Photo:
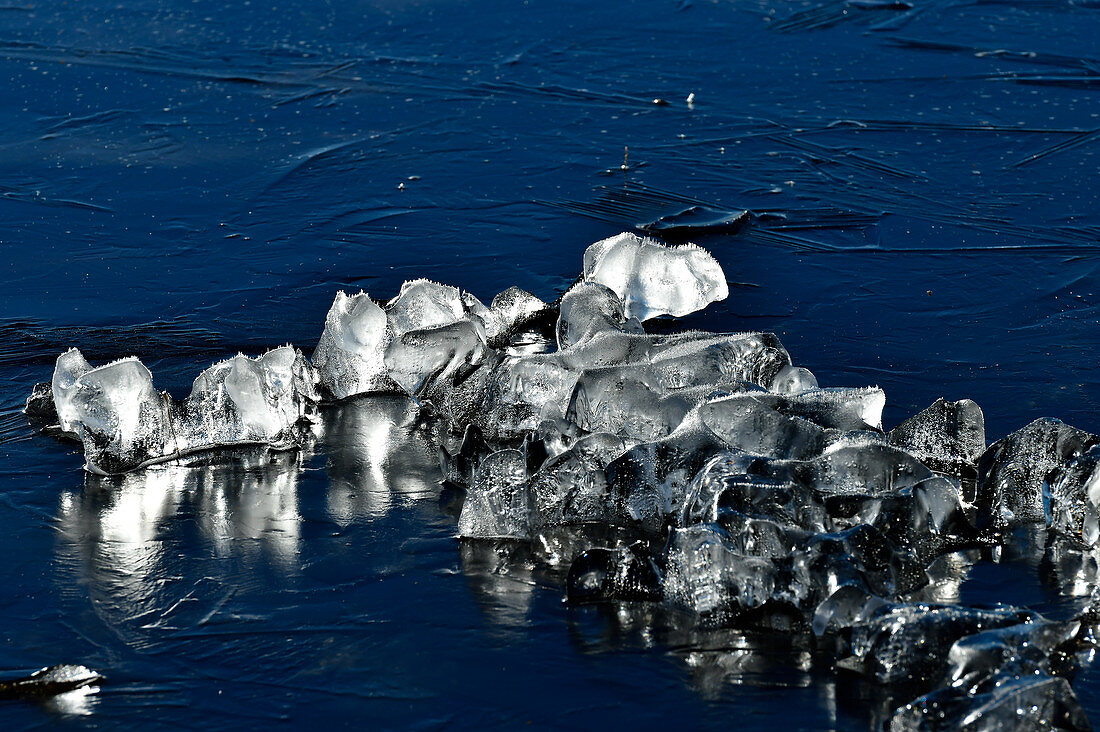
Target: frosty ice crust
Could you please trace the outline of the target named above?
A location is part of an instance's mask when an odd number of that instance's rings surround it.
[[[1039,420],[988,447],[979,405],[941,400],[886,433],[881,419],[886,397],[880,388],[821,388],[811,372],[794,364],[776,336],[765,333],[647,335],[641,322],[661,314],[683,315],[727,295],[722,270],[707,252],[623,234],[594,244],[585,254],[583,277],[553,306],[513,287],[486,304],[450,285],[415,279],[384,305],[365,294],[337,293],[311,363],[289,345],[252,360],[240,354],[200,374],[189,397],[180,403],[155,390],[150,372],[134,358],[94,368],[74,349],[59,357],[51,385],[36,386],[26,411],[45,415],[48,398],[60,427],[82,438],[89,471],[124,472],[214,447],[253,444],[287,449],[305,442],[318,401],[389,392],[405,394],[433,421],[447,479],[467,490],[457,529],[463,539],[531,542],[548,561],[569,567],[566,592],[572,602],[658,602],[685,611],[702,627],[744,627],[811,634],[819,648],[831,650],[839,667],[891,688],[902,704],[881,710],[890,730],[1089,728],[1067,680],[1094,640],[1098,618],[1092,609],[1063,624],[1015,607],[973,608],[933,603],[939,585],[960,581],[938,558],[959,548],[998,543],[998,533],[1021,523],[1044,521],[1054,532],[1048,554],[1054,573],[1097,587],[1100,571],[1090,549],[1100,543],[1100,438],[1051,419]],[[526,326],[553,321],[557,351],[532,353],[510,343]]]

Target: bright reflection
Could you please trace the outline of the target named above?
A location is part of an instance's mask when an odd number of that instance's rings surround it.
[[[63,693],[52,697],[46,702],[46,706],[59,714],[73,716],[88,716],[92,714],[98,701],[97,694],[99,690],[97,686],[88,686]]]
[[[460,545],[460,552],[463,572],[471,589],[489,620],[497,628],[522,628],[528,624],[535,591],[534,568],[530,549],[525,543],[506,541],[463,540]]]
[[[331,517],[343,526],[357,519],[375,517],[385,513],[400,499],[417,499],[436,495],[442,477],[437,448],[427,425],[418,421],[416,404],[405,397],[379,396],[356,399],[339,405],[324,414],[324,451],[327,455],[330,484],[327,507]]]
[[[135,633],[130,640],[139,647],[151,641],[146,631],[151,628],[175,628],[201,624],[226,598],[225,584],[202,573],[203,555],[196,555],[179,564],[182,554],[195,554],[187,546],[196,526],[215,556],[234,556],[249,560],[260,558],[288,572],[297,572],[301,521],[298,509],[297,483],[302,461],[298,453],[254,449],[195,458],[199,462],[166,464],[120,476],[106,477],[87,475],[83,492],[64,492],[59,499],[57,524],[66,540],[62,547],[63,556],[68,556],[79,585],[87,585],[95,612],[120,633]]]

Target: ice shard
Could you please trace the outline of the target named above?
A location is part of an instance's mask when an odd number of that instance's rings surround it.
[[[583,269],[585,281],[605,285],[615,292],[623,303],[626,316],[644,321],[660,315],[682,316],[701,309],[713,302],[725,299],[729,295],[725,276],[718,262],[706,250],[689,244],[671,248],[651,239],[625,232],[591,245],[584,254]]]
[[[364,393],[399,391],[399,387],[388,375],[384,359],[386,349],[395,334],[385,312],[363,292],[350,296],[339,290],[327,315],[324,329],[313,355],[313,365],[317,368],[323,389],[337,400]]]

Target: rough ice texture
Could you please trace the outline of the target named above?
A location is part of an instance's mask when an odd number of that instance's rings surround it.
[[[592,244],[583,255],[584,280],[607,286],[616,293],[623,303],[626,316],[644,321],[660,315],[682,316],[701,309],[713,302],[723,300],[729,295],[725,276],[718,262],[705,250],[693,245],[669,247],[653,240],[626,232]]]
[[[64,377],[54,380],[63,386],[61,399],[57,403],[59,415],[65,414],[63,425],[83,440],[87,470],[98,473],[118,473],[133,469],[158,457],[172,454],[179,449],[170,418],[168,400],[153,387],[151,373],[135,358],[128,358],[85,371],[67,385]],[[64,355],[65,365],[84,360],[78,352],[71,351]]]
[[[419,279],[404,282],[398,295],[389,301],[386,307],[387,318],[395,335],[399,336],[409,331],[426,329],[450,324],[464,318],[466,311],[460,291],[455,287],[438,283],[425,279]]]
[[[443,391],[454,385],[490,356],[488,347],[479,328],[469,321],[461,320],[446,325],[404,332],[388,344],[384,360],[389,375],[408,395],[419,398],[439,399]]]
[[[458,523],[459,536],[474,538],[526,538],[530,529],[530,512],[526,478],[526,460],[522,451],[510,449],[496,452],[486,458],[478,468],[462,509]]]
[[[120,473],[193,452],[237,444],[263,444],[278,448],[291,447],[299,442],[298,422],[311,414],[317,399],[317,378],[310,364],[298,350],[286,345],[253,359],[239,355],[210,367],[196,378],[190,396],[181,403],[154,388],[151,373],[137,358],[129,358],[87,370],[70,380],[71,374],[82,371],[83,357],[75,349],[62,355],[55,370],[55,402],[59,412],[67,413],[63,429],[75,433],[84,443],[87,470],[98,473]]]
[[[93,369],[75,349],[60,356],[51,384],[36,387],[32,401],[53,400],[53,410],[28,407],[28,413],[51,414],[84,441],[88,470],[116,473],[222,445],[292,446],[301,441],[320,389],[336,399],[385,390],[402,390],[438,449],[447,480],[467,489],[457,526],[469,561],[536,561],[568,569],[565,592],[571,602],[662,602],[706,625],[814,633],[839,666],[891,687],[902,705],[881,711],[891,730],[1088,727],[1063,673],[1078,650],[1093,647],[1100,603],[1067,623],[1052,623],[1024,608],[951,606],[924,602],[950,593],[965,572],[949,552],[991,543],[1013,522],[1046,521],[1048,574],[1067,594],[1090,594],[1100,579],[1100,438],[1053,420],[1039,420],[985,449],[984,417],[974,402],[940,400],[883,434],[881,388],[821,388],[811,372],[794,364],[777,337],[767,333],[645,333],[640,321],[661,314],[685,314],[725,295],[724,277],[713,259],[695,247],[673,249],[626,234],[593,245],[585,255],[584,278],[563,296],[557,311],[516,287],[499,294],[489,307],[467,292],[425,280],[409,281],[383,309],[365,295],[337,294],[314,356],[316,370],[290,346],[251,359],[239,354],[204,371],[183,403],[154,390],[150,373],[134,358]],[[514,336],[529,324],[552,325],[556,315],[556,352],[535,352]]]
[[[1043,418],[1034,421],[1023,428],[994,443],[981,457],[978,467],[979,475],[979,506],[987,507],[989,520],[998,526],[1044,521],[1043,487],[1048,475],[1059,466],[1070,462],[1094,445],[1100,443],[1100,437],[1067,425],[1056,419]]]
[[[490,305],[481,315],[489,344],[498,347],[505,345],[508,339],[518,331],[541,318],[548,316],[551,311],[550,306],[537,297],[517,287],[511,287],[494,297]]]
[[[394,330],[390,327],[386,312],[363,292],[350,296],[339,290],[327,315],[324,329],[313,355],[313,364],[318,371],[321,385],[333,398],[342,399],[363,393],[395,391],[399,388],[388,375],[384,360],[386,348],[393,338]]]
[[[1100,543],[1100,445],[1095,445],[1086,452],[1068,463],[1063,464],[1049,474],[1050,512],[1051,527],[1057,532],[1083,546],[1091,548]]]
[[[193,450],[239,443],[260,443],[280,447],[290,446],[298,440],[295,428],[300,419],[307,417],[318,399],[315,373],[298,350],[290,346],[283,346],[252,359],[240,354],[210,367],[195,379],[192,390],[181,411],[183,418],[175,428],[182,442],[181,450]]]

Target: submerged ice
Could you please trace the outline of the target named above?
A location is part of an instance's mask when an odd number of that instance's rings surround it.
[[[1061,622],[1012,606],[974,607],[933,602],[935,562],[951,551],[1000,543],[1003,533],[1028,522],[1050,527],[1052,567],[1100,581],[1100,437],[1045,418],[987,446],[983,412],[973,400],[938,401],[886,432],[881,419],[887,396],[878,387],[826,388],[769,333],[647,333],[642,323],[662,315],[683,316],[728,296],[725,275],[711,254],[693,245],[674,247],[626,233],[593,244],[584,254],[582,277],[552,305],[516,287],[499,293],[488,306],[456,287],[422,279],[406,282],[390,301],[337,292],[311,360],[289,345],[251,359],[241,354],[213,365],[196,378],[190,395],[181,401],[155,389],[152,374],[134,357],[94,367],[74,348],[58,357],[51,383],[35,386],[26,413],[82,440],[89,472],[120,473],[216,448],[258,444],[278,451],[308,444],[321,403],[391,392],[410,399],[438,445],[446,480],[466,491],[456,526],[468,554],[480,546],[527,545],[548,564],[566,567],[565,596],[574,603],[652,603],[689,616],[699,628],[736,628],[801,634],[842,672],[888,687],[902,703],[886,713],[889,730],[1089,728],[1068,680],[1096,643],[1096,607]]]

